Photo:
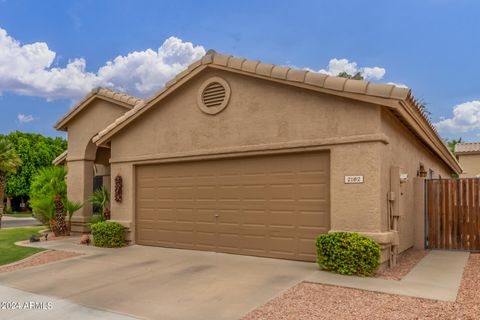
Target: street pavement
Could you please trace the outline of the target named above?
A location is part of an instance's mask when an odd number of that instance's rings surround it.
[[[37,226],[41,226],[42,224],[37,220],[33,218],[18,218],[3,216],[1,222],[1,227],[3,228],[22,227]]]

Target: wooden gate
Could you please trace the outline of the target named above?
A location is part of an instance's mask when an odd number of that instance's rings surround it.
[[[426,229],[426,233],[427,237],[426,242],[426,247],[432,249],[450,249],[476,251],[480,250],[480,178],[463,178],[461,179],[434,179],[426,181]]]

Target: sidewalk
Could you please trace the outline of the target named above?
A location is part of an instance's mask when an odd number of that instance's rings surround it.
[[[377,278],[346,276],[323,271],[318,271],[305,278],[305,281],[310,282],[379,292],[437,300],[448,301],[455,301],[461,282],[464,268],[468,260],[469,252],[449,251],[443,251],[433,250],[425,257],[400,281],[379,279]]]

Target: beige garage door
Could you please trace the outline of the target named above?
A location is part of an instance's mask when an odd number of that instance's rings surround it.
[[[328,231],[330,222],[329,197],[329,153],[324,152],[273,155],[190,162],[184,162],[138,166],[136,170],[136,240],[138,244],[231,253],[249,255],[311,261],[315,261],[315,251],[314,240],[317,235]]]

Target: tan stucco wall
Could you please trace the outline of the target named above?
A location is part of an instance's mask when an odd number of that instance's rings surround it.
[[[388,205],[387,194],[390,190],[390,173],[391,167],[400,167],[400,172],[408,174],[408,182],[400,184],[400,177],[398,177],[398,183],[400,186],[400,193],[397,199],[401,216],[399,219],[399,237],[400,241],[399,252],[403,251],[414,245],[415,233],[415,228],[419,228],[423,230],[423,225],[419,225],[415,223],[419,216],[425,214],[415,204],[415,188],[414,179],[417,175],[421,163],[423,163],[426,170],[430,169],[434,171],[434,178],[438,178],[440,174],[444,178],[450,177],[453,172],[436,156],[422,143],[402,124],[388,111],[382,110],[382,131],[388,136],[390,143],[382,146],[381,155],[381,183],[382,189],[380,194],[381,208],[382,230],[388,230]]]
[[[68,155],[67,160],[71,159],[86,158],[94,161],[96,149],[91,140],[98,132],[104,129],[116,119],[125,113],[129,109],[101,99],[95,99],[80,113],[68,123]],[[93,148],[87,148],[90,144]]]
[[[193,80],[129,125],[111,140],[112,152],[111,164],[112,182],[117,174],[122,174],[124,185],[123,203],[112,202],[112,218],[130,225],[134,219],[134,195],[133,184],[134,164],[150,159],[165,161],[172,157],[204,156],[221,153],[231,154],[241,151],[267,149],[285,149],[295,145],[297,149],[312,148],[329,150],[331,157],[331,230],[379,232],[381,228],[380,214],[381,206],[379,197],[381,173],[378,169],[381,165],[380,155],[384,142],[379,142],[380,122],[380,107],[322,94],[231,73],[206,71]],[[212,75],[219,75],[229,82],[232,94],[228,107],[218,115],[208,115],[200,111],[196,102],[198,87]],[[344,185],[344,175],[364,175],[365,184]],[[376,142],[357,142],[371,139]],[[343,143],[351,140],[358,143]]]
[[[472,177],[476,177],[480,176],[480,153],[476,154],[463,154],[457,155],[458,160],[461,166],[462,166],[463,172],[460,176],[462,178]]]
[[[67,185],[68,199],[83,202],[90,196],[93,190],[93,161],[95,160],[97,148],[91,141],[94,135],[111,123],[117,118],[126,112],[128,109],[100,99],[94,100],[74,118],[68,123],[68,147],[67,166],[68,172]],[[73,222],[72,231],[77,232],[82,232],[85,228],[84,223],[87,222],[92,213],[92,206],[87,204],[72,217]],[[98,160],[103,164],[108,164],[108,150],[102,150],[99,154]]]

